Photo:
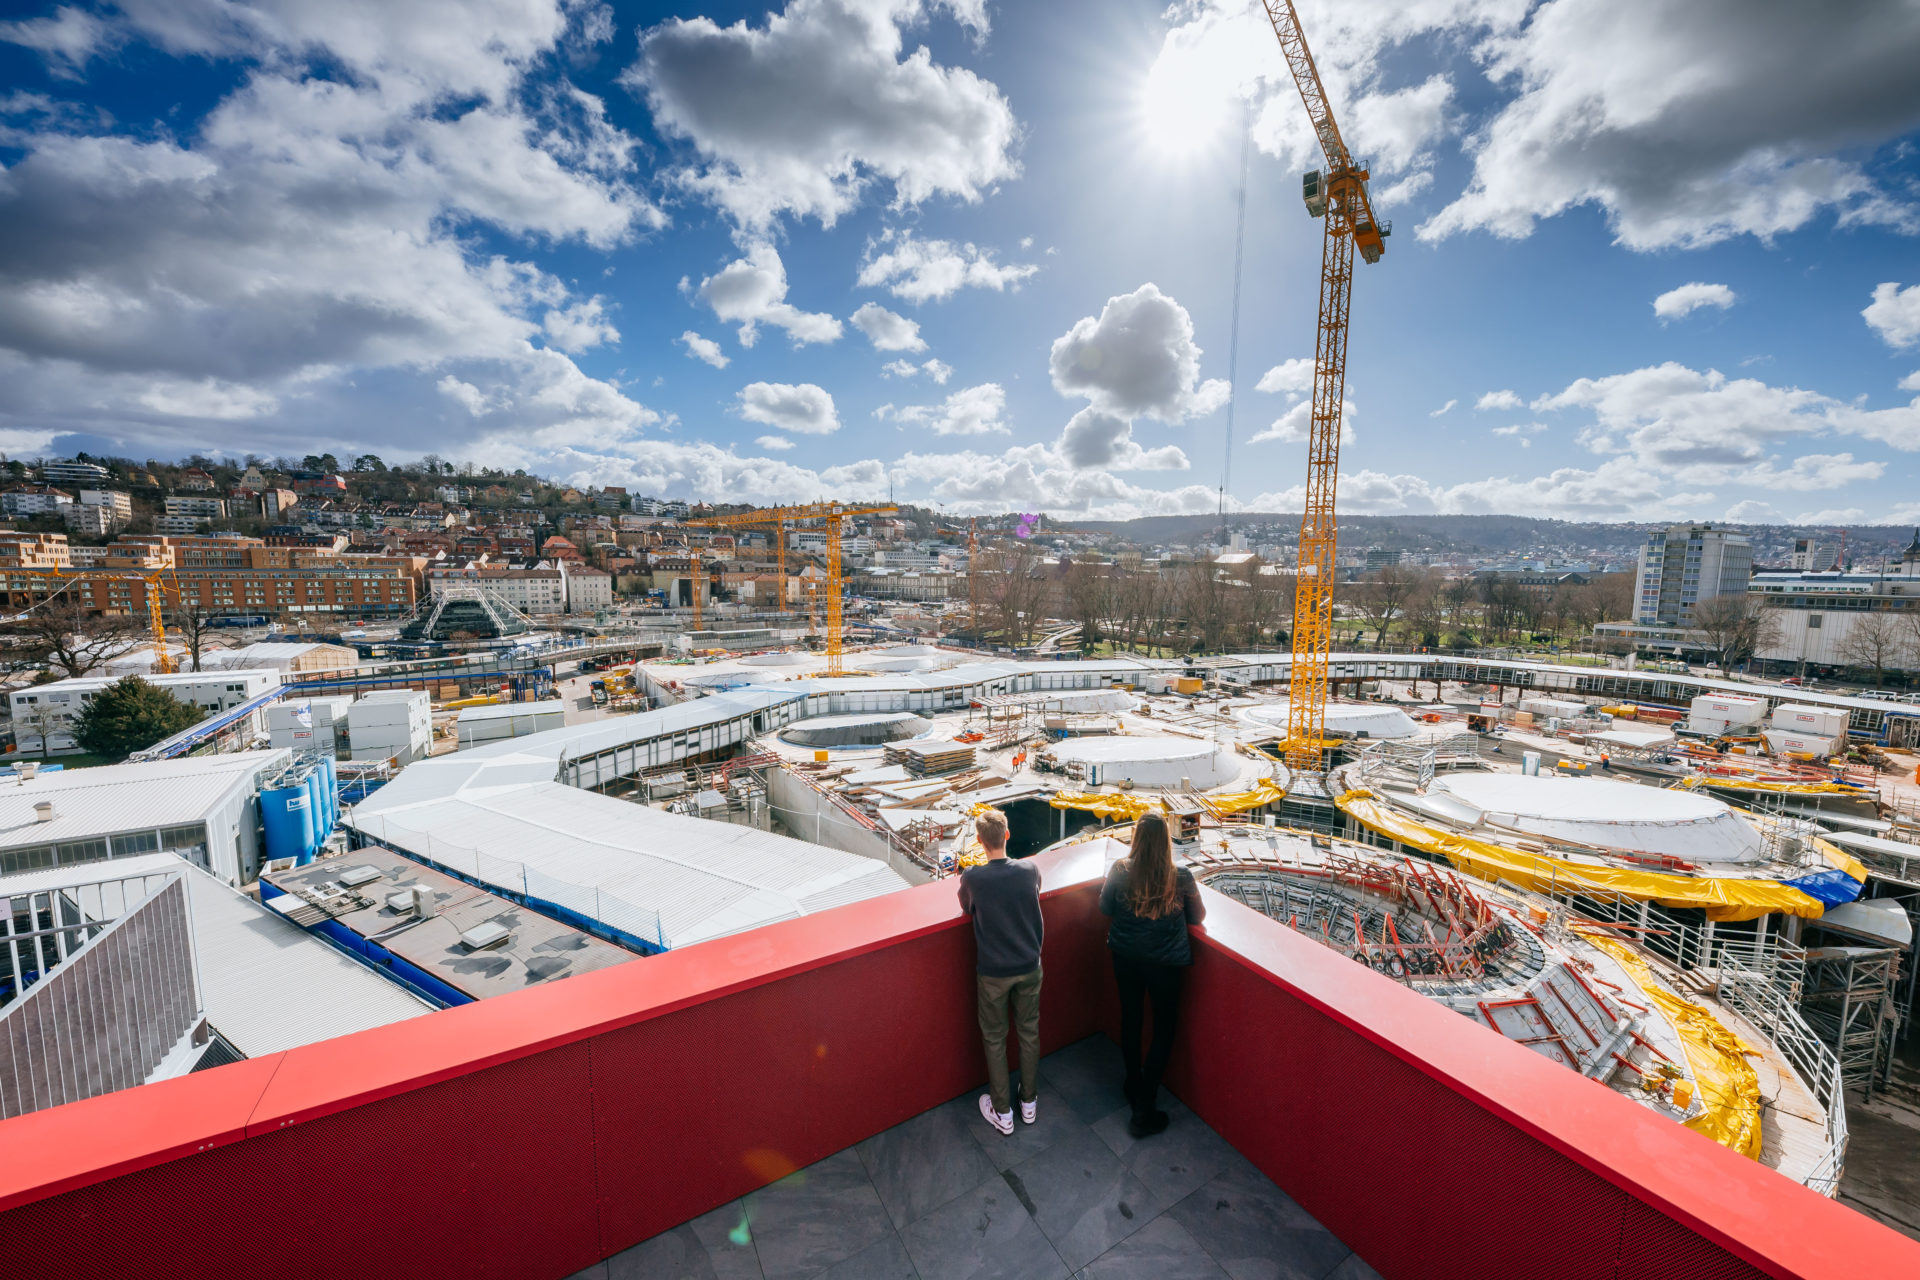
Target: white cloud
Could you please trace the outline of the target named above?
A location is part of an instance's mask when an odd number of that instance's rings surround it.
[[[1791,522],[1798,525],[1847,525],[1863,522],[1867,514],[1864,509],[1856,507],[1847,508],[1830,508],[1801,513]]]
[[[1291,444],[1306,443],[1310,438],[1312,423],[1312,403],[1303,399],[1293,405],[1265,429],[1249,438],[1248,443],[1278,442]],[[1342,399],[1341,442],[1343,446],[1352,443],[1355,438],[1353,419],[1357,411],[1352,401]]]
[[[1008,510],[1043,511],[1080,518],[1128,519],[1146,515],[1185,514],[1214,510],[1217,495],[1210,486],[1195,484],[1162,491],[1131,483],[1110,470],[1069,468],[1048,445],[1011,448],[998,456],[977,453],[935,454],[908,453],[886,468],[926,501],[942,503],[955,514],[1004,512]]]
[[[1531,436],[1544,432],[1547,428],[1544,424],[1535,422],[1523,424],[1513,424],[1492,429],[1490,434],[1499,437],[1515,438],[1522,448],[1531,447]]]
[[[1648,464],[1701,479],[1763,462],[1768,447],[1796,436],[1819,436],[1830,432],[1862,437],[1908,451],[1920,450],[1920,398],[1904,406],[1873,411],[1800,388],[1772,386],[1756,379],[1729,379],[1715,370],[1698,371],[1672,362],[1596,379],[1581,378],[1556,395],[1541,397],[1531,406],[1538,412],[1573,408],[1591,410],[1595,421],[1582,435],[1582,442],[1598,454],[1631,453]]]
[[[717,342],[706,338],[692,330],[686,330],[677,340],[685,345],[689,356],[718,369],[728,367],[731,358],[726,356]]]
[[[882,367],[882,377],[912,378],[918,375],[920,367],[912,362],[902,358],[887,362]]]
[[[937,385],[946,385],[953,372],[953,367],[936,358],[931,358],[922,363],[922,368]]]
[[[1467,191],[1419,230],[1424,239],[1477,228],[1508,237],[1528,235],[1537,220],[1585,203],[1604,209],[1620,242],[1632,248],[1695,247],[1743,234],[1767,238],[1801,227],[1825,208],[1838,210],[1842,222],[1880,222],[1915,230],[1916,211],[1883,188],[1854,160],[1836,158],[1904,135],[1914,127],[1913,67],[1920,62],[1920,9],[1903,0],[1867,0],[1846,6],[1779,4],[1757,7],[1742,0],[1693,0],[1679,7],[1660,0],[1556,0],[1496,29],[1475,51],[1496,86],[1516,94],[1473,139],[1474,177]]]
[[[794,443],[790,438],[771,435],[756,436],[756,443],[760,448],[776,451],[785,451],[794,448]]]
[[[126,444],[141,457],[220,449],[305,451],[315,445],[446,452],[478,446],[509,417],[528,440],[565,428],[588,440],[618,437],[658,418],[609,384],[586,378],[561,352],[617,338],[600,299],[578,296],[564,281],[512,255],[516,240],[611,249],[666,221],[636,186],[635,141],[608,121],[600,100],[551,75],[549,59],[569,25],[559,5],[533,0],[482,0],[481,8],[424,0],[406,5],[258,6],[121,4],[110,17],[112,42],[151,41],[173,55],[224,59],[236,81],[190,133],[101,134],[109,119],[69,115],[8,134],[13,155],[0,188],[0,242],[31,250],[9,256],[0,315],[0,431],[15,423]],[[464,400],[439,389],[447,378],[474,390]],[[171,411],[194,402],[210,410],[196,421]]]
[[[639,60],[622,75],[622,82],[646,100],[659,132],[689,142],[696,157],[671,174],[676,183],[713,201],[741,228],[762,233],[783,213],[831,224],[858,204],[866,187],[877,181],[891,185],[894,208],[911,207],[939,194],[976,202],[991,185],[1018,174],[1013,152],[1019,131],[1010,106],[994,85],[966,69],[936,65],[924,44],[903,57],[902,25],[925,21],[934,7],[944,7],[980,33],[985,13],[977,2],[931,6],[919,0],[793,0],[758,28],[741,21],[723,28],[709,18],[671,19],[641,32]]]
[[[582,351],[603,343],[618,343],[620,333],[605,316],[603,299],[597,296],[568,305],[547,310],[542,320],[542,327],[552,348],[570,353]]]
[[[108,23],[80,8],[62,4],[52,16],[0,23],[0,42],[16,44],[40,52],[51,70],[57,77],[78,79],[88,61],[97,53],[118,43],[118,37]]]
[[[1055,453],[1065,465],[1076,470],[1138,471],[1143,470],[1185,470],[1189,464],[1184,452],[1174,445],[1147,450],[1132,439],[1132,422],[1090,407],[1079,412],[1070,419],[1055,447]]]
[[[1289,359],[1271,368],[1261,377],[1256,385],[1256,391],[1272,393],[1305,394],[1312,390],[1315,369],[1313,359],[1298,357]]]
[[[936,358],[930,358],[918,365],[902,357],[882,365],[882,376],[906,379],[911,379],[924,372],[936,384],[945,385],[953,373],[953,367]]]
[[[1768,502],[1750,499],[1737,502],[1728,508],[1722,518],[1730,522],[1752,524],[1769,524],[1782,523],[1783,519],[1778,509]]]
[[[1658,318],[1664,321],[1682,318],[1698,308],[1709,306],[1725,310],[1735,303],[1736,295],[1730,287],[1716,283],[1691,282],[1659,295],[1652,304]]]
[[[903,426],[926,430],[942,436],[994,434],[1009,434],[1009,429],[1003,420],[1006,400],[1004,389],[997,383],[987,383],[957,391],[947,397],[942,404],[930,406],[884,407],[876,415],[888,417]]]
[[[1891,347],[1903,348],[1920,342],[1920,284],[1903,288],[1895,282],[1882,282],[1874,291],[1873,300],[1861,313],[1871,328]],[[1902,389],[1920,389],[1909,386],[1903,381]]]
[[[1920,392],[1920,371],[1916,371],[1901,379],[1897,385],[1900,389],[1909,391]]]
[[[1061,394],[1085,396],[1095,409],[1121,418],[1149,416],[1172,424],[1211,413],[1225,403],[1230,391],[1224,380],[1199,381],[1200,349],[1194,341],[1192,320],[1185,309],[1150,282],[1130,293],[1109,298],[1099,317],[1084,317],[1053,344],[1049,361],[1053,385]]]
[[[1455,408],[1458,403],[1457,399],[1450,399],[1438,409],[1430,412],[1428,416],[1436,418],[1445,415]]]
[[[1493,410],[1510,410],[1520,408],[1523,402],[1514,391],[1504,389],[1483,394],[1476,403],[1476,410],[1482,411]]]
[[[842,323],[830,314],[804,312],[785,301],[789,286],[781,256],[771,243],[759,241],[748,246],[745,257],[731,262],[718,273],[702,280],[696,295],[723,321],[739,324],[738,336],[742,346],[751,347],[757,339],[758,324],[768,323],[786,330],[796,347],[810,343],[832,343],[843,335]]]
[[[850,322],[865,335],[876,349],[884,351],[924,351],[927,345],[920,336],[918,323],[871,302],[862,305],[850,318]]]
[[[810,434],[828,434],[838,430],[840,426],[832,396],[818,385],[808,383],[796,384],[753,382],[738,392],[739,411],[747,420],[789,431]]]
[[[991,253],[970,243],[958,244],[943,239],[925,240],[914,237],[913,232],[887,229],[870,245],[856,281],[863,287],[885,287],[894,295],[915,303],[948,299],[964,287],[988,288],[997,292],[1017,288],[1040,269],[1032,264],[996,264]]]

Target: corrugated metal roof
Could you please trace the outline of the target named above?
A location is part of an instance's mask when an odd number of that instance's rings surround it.
[[[25,847],[201,821],[238,789],[250,788],[259,770],[286,762],[290,752],[279,750],[225,754],[41,773],[28,782],[15,778],[0,779],[0,848]],[[38,822],[34,805],[44,801],[54,804],[52,821]]]
[[[549,715],[564,715],[565,705],[563,700],[556,699],[548,701],[506,703],[467,707],[460,710],[458,717],[459,723]]]
[[[906,886],[904,877],[871,859],[742,826],[672,814],[554,782],[550,759],[472,752],[415,763],[352,812],[348,823],[391,847],[403,849],[484,881],[522,892],[518,868],[617,897],[626,903],[658,913],[668,943],[678,946],[821,909],[807,904],[858,900]]]
[[[186,871],[197,958],[208,1019],[224,1038],[251,1058],[433,1012],[433,1007],[217,879],[176,859]]]

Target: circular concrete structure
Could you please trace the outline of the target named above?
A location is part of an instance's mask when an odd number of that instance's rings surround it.
[[[1427,799],[1441,797],[1478,815],[1477,822],[1538,835],[1544,839],[1633,852],[1667,855],[1693,862],[1742,863],[1762,860],[1766,853],[1761,832],[1731,807],[1708,796],[1599,778],[1566,778],[1498,773],[1471,773],[1439,777],[1428,788]]]
[[[796,746],[811,748],[856,748],[881,746],[887,743],[921,736],[934,728],[931,722],[910,712],[891,712],[815,717],[791,726],[780,733],[781,740]]]
[[[1395,739],[1417,736],[1420,727],[1401,709],[1390,705],[1330,702],[1325,706],[1323,723],[1326,731],[1371,739]],[[1286,729],[1290,706],[1283,701],[1242,708],[1238,713],[1243,722],[1262,727]]]
[[[1122,736],[1077,738],[1046,747],[1045,754],[1063,768],[1076,763],[1084,767],[1088,787],[1126,782],[1145,787],[1179,787],[1184,780],[1202,791],[1234,781],[1242,771],[1241,757],[1214,741],[1167,737]]]

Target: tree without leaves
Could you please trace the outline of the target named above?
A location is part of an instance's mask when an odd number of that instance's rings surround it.
[[[75,738],[84,751],[118,760],[163,740],[197,723],[204,715],[199,708],[179,701],[170,693],[137,676],[128,676],[97,692],[87,704],[76,723]]]
[[[1386,565],[1364,579],[1352,596],[1363,614],[1373,625],[1377,633],[1376,644],[1378,648],[1385,645],[1395,624],[1401,617],[1416,587],[1417,575],[1398,565]]]
[[[11,661],[43,664],[62,677],[84,676],[151,639],[145,615],[95,613],[82,604],[71,589],[58,596],[38,602],[24,613],[13,617],[0,632],[0,641]]]
[[[1830,613],[1829,618],[1849,617],[1850,622],[1836,648],[1837,655],[1858,673],[1863,681],[1870,677],[1876,690],[1883,688],[1888,671],[1899,667],[1906,644],[1899,625],[1888,612],[1869,611],[1858,615]]]
[[[1720,595],[1695,605],[1692,611],[1692,626],[1703,633],[1707,647],[1724,676],[1733,667],[1747,662],[1761,650],[1777,646],[1783,632],[1775,609],[1758,605],[1744,595]]]

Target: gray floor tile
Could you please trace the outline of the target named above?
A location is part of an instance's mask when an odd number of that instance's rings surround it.
[[[823,1276],[821,1280],[918,1280],[918,1274],[910,1259],[904,1243],[898,1234],[890,1233],[886,1238],[834,1266]]]
[[[1378,1272],[1356,1254],[1350,1253],[1346,1259],[1327,1276],[1325,1280],[1382,1280]]]
[[[859,1144],[856,1149],[896,1228],[902,1227],[997,1174],[995,1169],[969,1132],[963,1114],[950,1105],[934,1108]],[[976,1106],[973,1119],[996,1138]]]
[[[1006,1172],[1008,1183],[1024,1196],[1035,1220],[1069,1268],[1080,1268],[1147,1223],[1156,1213],[1147,1207],[1151,1197],[1144,1186],[1128,1172],[1105,1143],[1090,1131],[1066,1138]]]
[[[1234,1280],[1320,1280],[1348,1257],[1351,1251],[1281,1190],[1242,1159],[1166,1212],[1187,1230]]]
[[[1079,1274],[1082,1280],[1227,1280],[1226,1274],[1186,1229],[1170,1217],[1163,1216],[1154,1220],[1087,1265]]]
[[[1036,1123],[1027,1126],[1016,1118],[1014,1133],[1005,1136],[988,1124],[978,1108],[979,1091],[971,1091],[946,1105],[964,1124],[995,1169],[1002,1171],[1046,1149],[1061,1139],[1087,1130],[1087,1123],[1058,1095],[1046,1094],[1039,1099]]]
[[[689,1225],[683,1224],[617,1254],[605,1261],[607,1280],[718,1280],[718,1274],[706,1249]]]
[[[1155,1214],[1187,1196],[1220,1173],[1245,1161],[1236,1150],[1182,1104],[1172,1101],[1165,1107],[1171,1123],[1164,1132],[1145,1139],[1134,1139],[1128,1131],[1129,1112],[1120,1110],[1098,1122],[1092,1128],[1152,1195],[1149,1212]]]
[[[717,1280],[762,1280],[763,1276],[744,1202],[735,1201],[691,1221],[688,1225],[706,1249],[712,1262]]]
[[[1125,1103],[1122,1088],[1124,1075],[1118,1049],[1103,1035],[1095,1034],[1042,1059],[1040,1087],[1043,1094],[1059,1096],[1085,1121],[1091,1124]]]
[[[849,1148],[748,1195],[744,1201],[760,1265],[767,1277],[814,1277],[884,1238],[894,1229],[857,1153]]]
[[[1004,1182],[988,1182],[910,1225],[902,1234],[921,1280],[1063,1280],[1070,1272],[1014,1193]]]

